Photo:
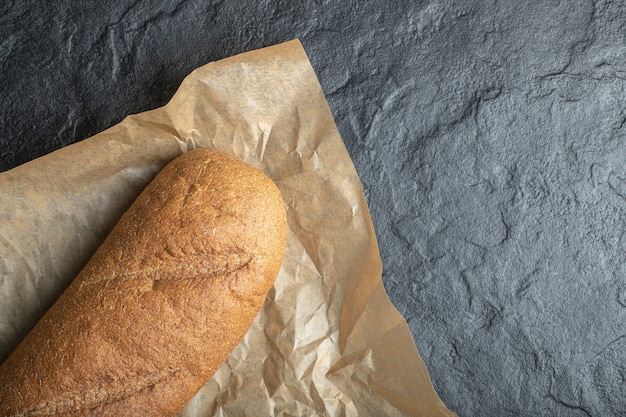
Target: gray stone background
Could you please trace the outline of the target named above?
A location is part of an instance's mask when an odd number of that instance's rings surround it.
[[[341,134],[361,178],[377,232],[384,269],[383,280],[393,302],[407,320],[440,398],[460,416],[626,416],[626,143],[626,3],[622,1],[335,1],[201,1],[197,0],[86,2],[0,1],[0,170],[5,170],[96,133],[135,113],[164,105],[187,73],[209,61],[299,37],[318,75]]]

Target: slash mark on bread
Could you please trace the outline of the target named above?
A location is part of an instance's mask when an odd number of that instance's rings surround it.
[[[89,280],[84,283],[96,284],[108,281],[121,280],[129,278],[138,278],[151,279],[153,282],[180,279],[194,279],[215,276],[222,276],[230,274],[246,267],[252,260],[252,256],[244,252],[237,251],[223,254],[207,254],[207,253],[187,255],[181,258],[168,258],[158,261],[157,265],[153,267],[139,269],[134,271],[93,280]]]

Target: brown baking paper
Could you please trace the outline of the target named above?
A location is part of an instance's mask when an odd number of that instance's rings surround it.
[[[289,228],[288,243],[282,268],[262,310],[244,340],[210,382],[202,388],[179,416],[452,416],[435,393],[407,325],[389,301],[381,280],[381,263],[375,235],[360,181],[338,132],[320,86],[300,43],[296,40],[207,64],[189,75],[166,106],[130,117],[100,134],[0,174],[0,362],[4,360],[80,270],[118,219],[160,168],[180,154],[196,147],[216,147],[264,170],[279,186],[287,207]]]

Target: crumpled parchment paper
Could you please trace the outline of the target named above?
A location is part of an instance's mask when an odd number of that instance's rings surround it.
[[[188,75],[167,106],[131,116],[102,133],[0,174],[0,362],[4,360],[77,274],[130,203],[164,165],[182,153],[196,147],[213,147],[229,152],[264,171],[278,184],[287,206],[289,235],[282,268],[263,308],[244,340],[210,381],[181,412],[179,416],[453,416],[436,395],[406,323],[389,301],[381,281],[381,264],[375,234],[358,177],[336,127],[320,86],[300,43],[296,40],[207,64]]]

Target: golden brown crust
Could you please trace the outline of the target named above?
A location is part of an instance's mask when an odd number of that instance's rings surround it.
[[[221,365],[247,332],[279,270],[286,239],[286,218],[282,199],[276,185],[260,171],[220,151],[199,148],[182,155],[163,169],[131,206],[77,278],[0,368],[0,416],[175,416]]]

